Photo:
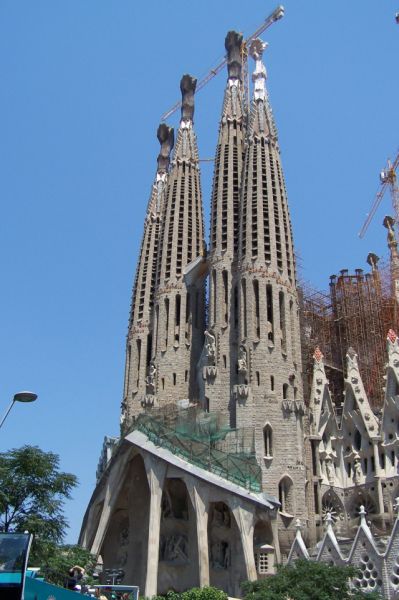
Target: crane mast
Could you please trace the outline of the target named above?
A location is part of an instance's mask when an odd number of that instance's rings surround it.
[[[262,33],[275,22],[281,19],[284,15],[284,7],[280,4],[265,20],[257,29],[257,30],[246,39],[243,46],[245,48]],[[196,88],[196,92],[200,91],[204,87],[221,71],[226,64],[227,58],[225,57],[222,61],[218,63],[216,67],[210,69],[206,76],[199,81]],[[177,102],[161,116],[161,121],[164,121],[174,114],[181,106],[181,101]],[[247,54],[244,50],[243,56],[246,60]]]
[[[389,159],[387,165],[380,173],[380,187],[374,199],[373,203],[364,223],[359,233],[359,237],[363,238],[384,196],[387,189],[389,188],[396,222],[399,222],[399,191],[397,183],[397,177],[396,173],[399,163],[399,152],[392,163]]]

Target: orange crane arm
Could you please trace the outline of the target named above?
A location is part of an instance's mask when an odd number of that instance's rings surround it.
[[[272,24],[284,16],[284,7],[280,4],[265,20],[259,28],[244,41],[248,44],[266,30]],[[214,68],[209,70],[208,74],[198,83],[196,90],[198,92],[223,69],[227,61],[226,57]],[[172,107],[161,116],[161,121],[164,121],[176,112],[181,106],[181,101],[175,103]]]

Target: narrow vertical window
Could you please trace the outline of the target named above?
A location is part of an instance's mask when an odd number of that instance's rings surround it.
[[[155,315],[156,321],[156,328],[155,347],[155,353],[157,352],[158,346],[159,325],[159,305],[156,305]]]
[[[259,371],[256,371],[256,374],[257,386],[260,386],[260,375]]]
[[[152,335],[150,332],[147,336],[147,345],[146,362],[146,366],[148,367],[151,361],[152,353]]]
[[[217,315],[217,277],[216,270],[213,270],[212,275],[212,288],[213,308],[213,321],[214,325],[216,323]]]
[[[285,383],[283,385],[283,399],[287,399],[288,397],[288,385],[289,384]]]
[[[247,306],[246,285],[246,281],[244,278],[242,281],[242,318],[243,326],[244,332],[243,330],[244,338],[248,337],[247,336]]]
[[[189,381],[188,380],[188,370],[185,370],[185,382]]]
[[[176,373],[173,373],[173,384],[175,387],[176,383]]]
[[[129,389],[130,379],[131,359],[131,346],[129,343],[127,354],[126,367],[125,388],[125,397],[127,394]]]
[[[270,377],[270,385],[271,391],[274,391],[274,377],[272,374]]]
[[[166,348],[168,344],[168,340],[169,320],[169,299],[167,298],[166,297],[164,302],[165,310],[165,339],[164,337],[165,342],[165,346]]]
[[[227,324],[228,322],[228,276],[227,271],[224,270],[222,273],[223,289],[223,315],[224,323]]]
[[[175,342],[179,343],[180,335],[180,325],[181,303],[181,296],[178,294],[175,299],[175,332],[174,336]]]
[[[279,294],[279,314],[280,320],[281,342],[281,348],[283,352],[286,352],[286,330],[285,307],[285,303],[284,292],[280,291]]]
[[[137,339],[136,342],[137,355],[136,368],[136,387],[140,386],[139,385],[139,380],[141,361],[141,339]]]
[[[259,294],[259,284],[257,280],[253,281],[254,303],[254,326],[255,336],[258,340],[260,337],[260,317]]]
[[[266,287],[267,321],[267,331],[268,339],[270,343],[274,344],[274,333],[273,310],[273,304],[272,285],[268,283]]]
[[[272,435],[272,430],[271,426],[268,424],[264,427],[263,431],[264,447],[264,453],[265,457],[271,457],[273,456]]]

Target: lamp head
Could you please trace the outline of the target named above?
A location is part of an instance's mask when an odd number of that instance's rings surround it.
[[[35,401],[37,398],[37,394],[34,393],[29,391],[22,391],[17,393],[16,393],[13,398],[14,402],[22,402],[26,403]]]

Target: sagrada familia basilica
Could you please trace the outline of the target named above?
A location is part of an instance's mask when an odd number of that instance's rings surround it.
[[[160,150],[148,205],[129,318],[120,439],[106,438],[95,487],[83,522],[80,543],[101,557],[105,569],[119,569],[125,582],[138,585],[145,596],[196,586],[213,585],[239,597],[241,582],[271,575],[277,564],[287,561],[293,544],[298,544],[298,520],[301,524],[301,544],[314,549],[324,535],[325,518],[337,544],[347,544],[354,539],[360,520],[378,541],[388,538],[395,521],[395,499],[399,492],[399,349],[395,289],[399,261],[393,219],[386,220],[390,255],[388,269],[393,287],[384,295],[376,255],[369,255],[370,274],[344,272],[332,281],[331,315],[322,311],[309,317],[310,300],[298,284],[290,215],[276,128],[266,86],[267,74],[263,61],[264,43],[255,38],[248,49],[254,62],[252,98],[248,107],[242,77],[242,36],[232,30],[226,35],[227,76],[215,156],[209,242],[205,242],[198,148],[194,126],[195,79],[187,74],[181,78],[182,110],[175,143],[173,129],[162,122],[157,131]],[[344,306],[339,298],[358,306],[356,326],[342,329],[344,321],[333,312]],[[371,384],[367,350],[382,344],[382,367]],[[362,319],[369,320],[368,337],[361,348],[353,348],[353,330],[358,333]],[[331,331],[327,338],[319,332]]]

